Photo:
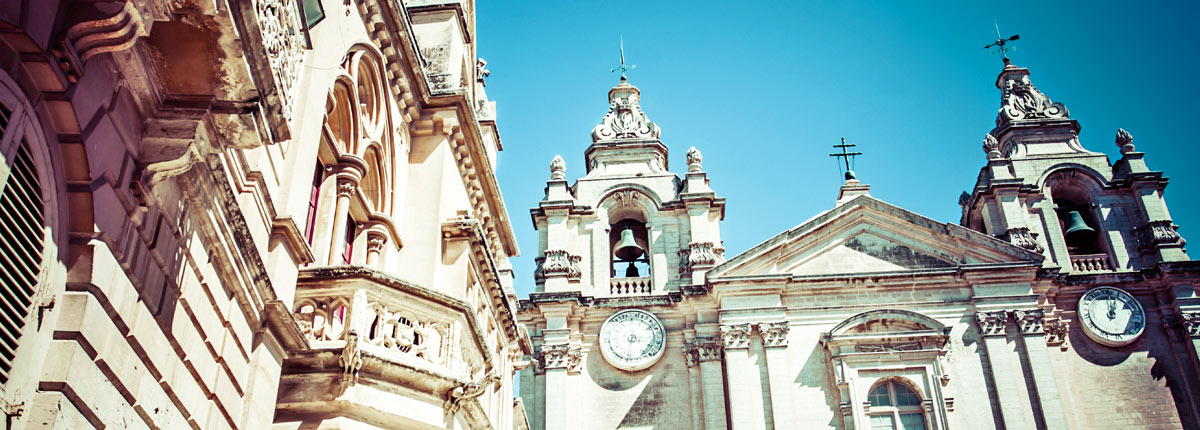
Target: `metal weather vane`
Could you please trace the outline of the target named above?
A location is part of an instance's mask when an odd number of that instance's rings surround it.
[[[841,137],[841,144],[837,145],[833,145],[833,147],[841,149],[841,153],[828,154],[832,157],[838,157],[842,158],[846,168],[845,177],[846,180],[852,180],[856,179],[855,173],[851,169],[851,159],[855,156],[864,154],[861,152],[848,152],[847,149],[857,146],[854,144],[847,144],[845,138]]]
[[[635,69],[637,65],[627,65],[625,64],[623,44],[623,36],[621,36],[620,43],[620,65],[611,69],[610,68],[610,72],[615,72],[620,69],[621,75],[621,81],[626,81],[626,71],[631,69]]]
[[[996,30],[997,39],[992,43],[986,46],[985,49],[992,50],[993,53],[998,52],[1001,54],[1003,62],[1007,65],[1011,63],[1010,59],[1007,57],[1007,53],[1015,48],[1006,47],[1006,43],[1020,39],[1019,38],[1019,34],[1015,34],[1007,38],[1002,37],[998,28],[998,24],[994,19],[994,23]],[[991,48],[997,48],[994,50]]]

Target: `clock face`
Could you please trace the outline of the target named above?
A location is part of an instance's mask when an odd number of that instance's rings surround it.
[[[661,322],[651,313],[639,310],[630,309],[621,311],[609,317],[601,327],[599,339],[602,355],[612,365],[620,369],[631,371],[641,370],[651,366],[661,358],[665,349],[666,334]]]
[[[1144,331],[1146,318],[1143,308],[1136,299],[1123,290],[1110,287],[1099,287],[1089,291],[1080,299],[1078,311],[1084,332],[1092,339],[1104,345],[1116,347],[1129,344],[1136,340]]]

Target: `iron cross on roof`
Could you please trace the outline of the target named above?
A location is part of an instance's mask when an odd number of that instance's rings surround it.
[[[1016,48],[1007,48],[1006,43],[1020,39],[1019,38],[1019,34],[1015,34],[1007,38],[1002,37],[998,28],[998,24],[994,19],[994,23],[996,30],[997,39],[992,43],[986,46],[985,49],[998,48],[992,51],[993,53],[998,52],[1001,54],[1003,63],[1007,65],[1011,63],[1010,59],[1007,56],[1007,52]]]
[[[842,152],[830,154],[831,157],[842,157],[846,167],[845,177],[846,180],[853,180],[857,178],[851,168],[851,159],[855,156],[864,154],[861,152],[847,152],[847,148],[850,148],[856,146],[855,144],[847,144],[845,138],[842,136],[840,145],[832,145],[836,148],[840,148]]]
[[[627,80],[626,75],[626,71],[632,69],[636,68],[636,65],[626,65],[625,63],[623,45],[623,36],[621,36],[620,43],[620,66],[610,69],[610,72],[614,72],[620,69],[621,75],[621,81],[623,82]]]

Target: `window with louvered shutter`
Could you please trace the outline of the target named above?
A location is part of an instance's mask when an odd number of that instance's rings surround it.
[[[42,264],[43,238],[45,232],[42,202],[42,189],[38,179],[38,173],[26,143],[22,142],[18,147],[11,165],[11,171],[4,181],[0,198],[0,385],[8,381],[21,332],[29,315]],[[11,112],[0,105],[0,137],[5,132]]]

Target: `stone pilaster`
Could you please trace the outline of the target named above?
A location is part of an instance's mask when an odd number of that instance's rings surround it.
[[[792,412],[792,382],[794,378],[794,373],[787,355],[788,343],[787,337],[789,332],[790,326],[787,321],[760,323],[756,326],[762,335],[769,378],[768,382],[772,408],[772,417],[775,428],[781,429],[796,428],[794,416]]]
[[[1012,311],[1012,315],[1019,329],[1026,349],[1027,358],[1036,388],[1035,392],[1039,399],[1046,429],[1050,430],[1068,428],[1063,405],[1064,399],[1060,396],[1051,365],[1046,338],[1044,334],[1044,311],[1040,309]]]
[[[689,397],[691,410],[692,430],[704,430],[704,411],[703,388],[701,380],[700,367],[700,344],[694,339],[685,342],[683,349],[683,353],[686,365],[688,369],[689,387]]]
[[[570,389],[567,378],[572,362],[572,348],[567,344],[555,344],[541,346],[541,367],[545,369],[545,430],[554,430],[570,428],[571,418],[569,414],[570,408]]]
[[[1013,348],[1008,345],[1006,337],[1006,329],[1008,322],[1008,312],[1003,310],[976,313],[976,317],[984,342],[992,372],[993,383],[996,389],[1005,428],[1011,430],[1022,430],[1027,428],[1025,401],[1021,398],[1025,393],[1020,384],[1024,379],[1020,372],[1018,358]]]
[[[702,399],[704,407],[704,428],[708,430],[722,430],[727,428],[726,411],[725,407],[726,401],[725,397],[724,374],[722,363],[724,352],[722,340],[709,337],[697,337],[694,341],[700,365],[702,385]]]
[[[725,356],[729,396],[730,420],[735,428],[766,428],[767,423],[764,416],[763,391],[758,364],[751,361],[749,347],[753,324],[744,323],[740,324],[721,325],[720,330],[725,349]]]

